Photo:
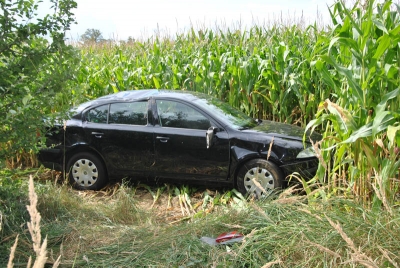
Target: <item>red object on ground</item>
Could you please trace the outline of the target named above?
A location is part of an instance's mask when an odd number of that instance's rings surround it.
[[[243,236],[242,234],[237,232],[238,231],[234,231],[230,232],[224,233],[220,235],[215,239],[217,243],[221,243],[230,240],[240,238],[244,237]]]

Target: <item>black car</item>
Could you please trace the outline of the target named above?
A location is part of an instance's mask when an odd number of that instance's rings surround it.
[[[166,178],[180,181],[201,183],[212,182],[237,188],[240,192],[261,195],[272,189],[281,188],[290,174],[296,172],[305,179],[314,176],[319,162],[308,140],[303,142],[304,130],[295,126],[252,118],[213,97],[193,92],[162,90],[132,90],[109,95],[85,103],[72,110],[72,115],[65,125],[54,128],[47,135],[47,147],[39,152],[39,160],[46,167],[57,170],[65,170],[69,175],[69,180],[76,188],[97,190],[103,187],[110,177],[150,178]],[[321,138],[316,134],[311,137],[314,141]]]

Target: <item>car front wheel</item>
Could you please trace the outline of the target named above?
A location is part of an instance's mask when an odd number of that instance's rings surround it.
[[[237,185],[238,189],[242,194],[247,195],[247,194],[252,195],[256,197],[261,197],[266,196],[272,191],[276,189],[281,189],[284,176],[282,172],[277,165],[269,161],[262,159],[254,159],[245,163],[240,169],[237,176]]]
[[[99,190],[104,186],[107,181],[107,176],[105,168],[101,160],[95,155],[91,153],[78,153],[72,157],[68,163],[69,180],[73,187],[77,189],[84,190]]]

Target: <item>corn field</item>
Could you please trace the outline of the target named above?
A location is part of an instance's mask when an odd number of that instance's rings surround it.
[[[165,89],[178,89],[203,92],[217,97],[253,116],[303,125],[312,118],[318,106],[317,99],[324,99],[330,95],[315,70],[310,70],[314,49],[318,36],[318,31],[314,25],[302,30],[297,25],[291,26],[272,25],[268,28],[255,26],[246,32],[229,30],[217,32],[206,29],[197,31],[193,29],[188,34],[179,34],[174,39],[156,38],[130,44],[93,46],[83,47],[81,67],[78,78],[79,84],[88,86],[79,95],[87,95],[91,98],[123,90],[150,88]]]
[[[338,0],[330,9],[331,26],[320,29],[316,23],[307,27],[299,24],[283,25],[277,23],[261,26],[254,26],[247,31],[235,30],[192,30],[184,34],[178,34],[173,38],[154,37],[147,40],[120,44],[89,45],[81,47],[82,59],[77,77],[79,88],[72,92],[82,102],[82,95],[89,99],[123,90],[151,88],[177,89],[203,92],[217,97],[255,117],[294,124],[323,132],[324,140],[316,145],[321,162],[316,182],[328,181],[328,190],[321,190],[320,194],[327,196],[332,193],[349,195],[376,205],[387,205],[394,202],[395,194],[399,192],[399,167],[400,127],[399,123],[400,45],[400,6],[387,0],[382,4],[375,1],[358,2],[351,7]]]
[[[313,60],[312,65],[318,72],[322,80],[332,91],[330,99],[322,100],[316,118],[309,123],[308,127],[314,127],[318,125],[324,125],[324,139],[321,153],[322,163],[328,171],[328,179],[335,188],[344,188],[350,194],[378,207],[383,205],[389,208],[389,203],[393,203],[395,199],[395,194],[399,192],[399,168],[400,164],[398,148],[400,144],[399,108],[400,40],[400,7],[387,1],[382,4],[376,4],[372,1],[367,1],[365,5],[347,9],[340,2],[335,5],[331,14],[334,27],[329,36],[319,39],[322,48]],[[319,178],[324,176],[321,168]]]

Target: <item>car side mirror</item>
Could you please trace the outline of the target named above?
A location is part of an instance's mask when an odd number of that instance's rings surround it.
[[[214,134],[217,133],[218,129],[219,128],[214,127],[210,127],[206,132],[206,140],[207,148],[208,150],[211,146],[212,148],[214,138]]]

